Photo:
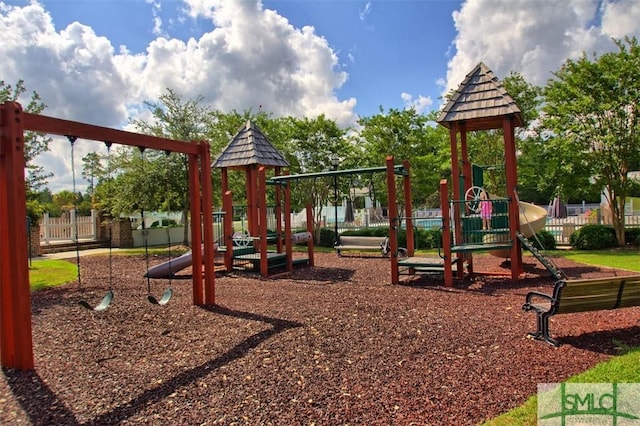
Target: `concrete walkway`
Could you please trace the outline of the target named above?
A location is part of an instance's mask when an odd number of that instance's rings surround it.
[[[31,258],[35,261],[47,259],[75,259],[77,255],[75,250],[71,250],[73,251],[69,251],[54,253],[44,254],[41,256]],[[79,252],[80,256],[101,255],[108,255],[110,248],[98,248],[94,249],[80,250]],[[112,248],[112,253],[115,254],[122,250],[118,248]]]

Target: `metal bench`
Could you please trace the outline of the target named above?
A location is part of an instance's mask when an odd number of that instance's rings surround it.
[[[560,314],[584,312],[640,306],[640,275],[602,278],[593,279],[561,280],[556,282],[552,295],[536,292],[529,292],[522,308],[526,311],[535,311],[537,316],[537,332],[527,334],[537,340],[543,340],[554,346],[560,346],[559,342],[551,337],[549,331],[549,318],[554,315]]]
[[[386,237],[362,236],[340,236],[340,243],[334,247],[336,250],[338,255],[342,255],[341,251],[377,251],[381,253],[385,243]]]

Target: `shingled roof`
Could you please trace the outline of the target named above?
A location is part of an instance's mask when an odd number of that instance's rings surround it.
[[[250,165],[259,165],[275,167],[288,167],[289,164],[280,152],[276,150],[268,139],[261,131],[256,124],[249,120],[243,125],[218,157],[213,165],[216,168],[243,168]]]
[[[502,84],[489,68],[481,61],[465,78],[438,117],[437,122],[450,129],[454,122],[465,122],[466,130],[470,131],[502,128],[504,116],[513,115],[515,126],[524,126],[521,111],[511,96],[507,93]]]

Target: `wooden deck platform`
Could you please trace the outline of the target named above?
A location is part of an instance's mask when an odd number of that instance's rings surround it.
[[[398,261],[399,271],[399,275],[409,275],[432,274],[443,274],[445,265],[444,259],[438,256],[415,256],[402,259]],[[452,269],[455,273],[457,270],[457,263],[454,259],[452,262]]]
[[[236,266],[236,261],[243,263],[250,263],[254,270],[260,270],[261,254],[256,252],[257,253],[248,253],[234,256],[234,266]],[[267,261],[269,269],[286,266],[286,253],[267,252]],[[309,258],[299,257],[294,257],[292,261],[294,265],[309,263]]]

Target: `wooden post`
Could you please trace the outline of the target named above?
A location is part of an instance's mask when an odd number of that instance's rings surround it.
[[[415,251],[414,236],[412,209],[412,199],[410,177],[410,164],[408,160],[403,160],[403,166],[407,173],[403,178],[403,186],[405,202],[406,230],[406,240],[408,256],[413,256]]]
[[[283,251],[282,216],[283,212],[282,205],[282,198],[283,188],[279,185],[275,185],[275,199],[276,205],[275,209],[276,227],[276,233],[277,237],[276,244],[276,251],[281,254]],[[276,166],[274,173],[275,177],[281,175],[281,168]]]
[[[291,223],[291,203],[290,182],[286,180],[284,188],[284,228],[285,232],[284,237],[284,242],[287,266],[286,267],[287,272],[293,269],[293,257],[292,253],[293,249],[293,245],[291,240],[292,236]],[[283,240],[280,235],[279,236],[279,240]]]
[[[258,170],[258,185],[259,204],[257,205],[259,216],[258,221],[259,225],[258,229],[259,233],[260,272],[262,276],[267,278],[268,274],[268,264],[267,241],[267,216],[266,199],[267,201],[266,192],[266,169],[264,166],[260,166]]]
[[[464,122],[460,122],[460,134],[461,146],[460,153],[462,164],[462,173],[464,185],[463,186],[464,191],[459,198],[466,201],[466,192],[472,185],[472,168],[468,153],[467,136],[466,126]],[[457,275],[460,279],[464,278],[464,270],[463,266],[466,259],[468,271],[471,275],[473,272],[473,256],[471,252],[463,252],[458,254],[457,271]],[[465,202],[460,209],[460,216],[462,216],[463,212],[467,213],[467,207]],[[461,218],[458,218],[457,229],[461,229]],[[459,186],[459,180],[455,183]],[[460,239],[458,243],[460,244]]]
[[[34,369],[31,317],[31,306],[27,249],[28,243],[26,224],[26,206],[24,146],[22,115],[22,108],[18,103],[6,102],[0,106],[0,352],[0,362],[3,367],[21,370],[29,370]]]
[[[451,158],[452,164],[453,198],[454,202],[453,207],[453,218],[455,225],[454,234],[454,240],[455,244],[463,244],[461,221],[461,209],[463,206],[461,202],[464,194],[460,193],[459,177],[460,175],[457,141],[457,134],[458,126],[456,123],[452,123],[450,130]],[[464,258],[462,253],[456,253],[458,277],[464,274],[463,269]]]
[[[231,272],[233,268],[233,249],[234,251],[233,242],[233,204],[231,191],[226,191],[223,196],[223,209],[225,213],[223,224],[224,226],[225,246],[226,248],[224,256],[225,267],[227,272]]]
[[[509,225],[509,237],[513,243],[511,249],[511,266],[512,280],[518,280],[523,271],[521,243],[516,236],[516,232],[520,230],[519,215],[519,204],[516,196],[517,188],[517,168],[513,116],[506,116],[503,121],[503,131],[504,135],[506,179],[508,203]]]
[[[193,299],[193,305],[204,305],[204,297],[202,283],[202,275],[201,271],[202,259],[201,243],[202,239],[201,216],[201,200],[198,157],[197,155],[189,155],[188,162],[189,186],[191,221],[192,261],[193,269],[192,277]]]
[[[450,287],[453,285],[452,256],[451,247],[452,244],[451,237],[449,200],[448,189],[448,184],[446,179],[442,179],[439,184],[440,192],[440,200],[443,223],[442,243],[444,254],[444,274],[445,286]]]
[[[201,153],[200,157],[201,173],[202,200],[201,204],[204,230],[203,234],[204,238],[204,284],[205,304],[210,305],[215,305],[215,270],[214,261],[215,255],[213,231],[212,184],[211,168],[210,145],[205,141],[200,141]],[[203,263],[194,263],[194,265],[200,265]]]
[[[247,203],[246,212],[248,223],[248,231],[250,236],[256,236],[259,232],[259,212],[258,199],[260,195],[258,191],[258,173],[255,165],[249,165],[247,171],[246,183],[247,193]]]

